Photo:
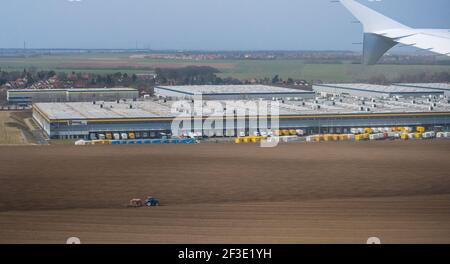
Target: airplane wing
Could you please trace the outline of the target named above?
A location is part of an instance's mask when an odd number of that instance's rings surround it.
[[[446,30],[422,29],[413,29],[411,30],[399,30],[396,32],[379,32],[378,34],[392,39],[397,42],[408,46],[412,46],[418,48],[431,51],[436,53],[445,55],[450,56],[450,32]]]
[[[364,40],[363,63],[369,65],[376,64],[384,53],[399,43],[409,46],[411,46],[445,55],[450,56],[450,31],[443,29],[414,29],[400,23],[373,10],[353,0],[339,0],[363,25],[364,31]]]

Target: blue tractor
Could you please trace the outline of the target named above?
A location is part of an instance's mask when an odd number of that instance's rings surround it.
[[[155,198],[151,196],[150,196],[146,199],[145,204],[145,205],[149,207],[152,206],[158,206],[160,205],[159,201]]]

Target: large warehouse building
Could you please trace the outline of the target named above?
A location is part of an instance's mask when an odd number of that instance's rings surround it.
[[[23,105],[31,105],[32,103],[47,102],[75,102],[104,101],[113,101],[121,99],[137,99],[139,96],[138,90],[131,88],[91,88],[75,89],[27,89],[7,90],[7,99],[10,104]]]
[[[155,87],[154,91],[156,96],[168,98],[189,99],[200,96],[201,95],[203,100],[250,100],[261,99],[288,98],[312,98],[315,96],[315,92],[301,90],[261,85],[201,85],[197,86],[161,86]]]
[[[428,127],[440,126],[444,129],[450,129],[450,105],[448,99],[423,97],[413,100],[405,98],[381,98],[374,100],[365,100],[343,95],[338,98],[317,96],[317,98],[279,101],[279,128],[284,129],[303,129],[307,134],[322,133],[348,133],[352,127],[376,127],[413,126],[422,125]],[[166,133],[170,132],[174,116],[180,113],[190,113],[184,109],[178,108],[173,112],[173,101],[167,100],[152,101],[152,100],[131,102],[104,102],[95,104],[91,102],[65,103],[38,103],[33,105],[33,118],[43,129],[49,137],[62,139],[71,138],[95,138],[96,134],[115,133],[136,133],[136,137],[154,137],[160,132]],[[211,128],[203,130],[204,135],[217,136],[236,134],[243,129],[261,129],[261,123],[249,122],[257,117],[246,114],[241,115],[242,111],[236,111],[233,119],[226,119],[222,124],[218,123]],[[237,108],[249,102],[230,101],[220,101]],[[192,123],[197,119],[188,114],[184,119]],[[229,121],[235,126],[230,129]]]
[[[393,97],[410,97],[435,96],[439,96],[444,95],[444,91],[422,87],[405,86],[395,85],[383,86],[385,85],[361,84],[317,84],[313,86],[313,91],[320,93],[325,93],[339,95],[348,95],[353,96],[370,98]]]

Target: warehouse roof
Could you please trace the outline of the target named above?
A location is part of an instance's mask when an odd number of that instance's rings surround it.
[[[313,93],[312,91],[308,91],[295,89],[285,88],[272,86],[262,85],[194,85],[192,86],[159,86],[155,88],[158,88],[173,91],[185,94],[193,95],[198,94],[212,94],[217,95],[224,94],[222,95],[237,94],[299,94],[303,93],[308,94]]]
[[[410,87],[425,88],[435,90],[450,91],[450,83],[400,83],[395,85]]]
[[[350,84],[318,84],[314,86],[327,87],[339,89],[368,92],[388,94],[404,94],[419,93],[423,93],[438,94],[443,92],[437,91],[420,87],[414,87],[394,85],[385,86],[385,85],[366,84],[360,83]]]
[[[84,102],[68,103],[40,103],[34,104],[34,109],[50,120],[125,119],[140,119],[171,118],[182,113],[190,114],[190,107],[182,106],[173,107],[173,101],[151,101],[147,100],[134,102],[129,101],[113,102],[97,102],[96,104]],[[442,98],[432,100],[435,105],[430,111],[430,103],[427,98],[419,98],[414,100],[414,102],[403,99],[398,100],[390,99],[379,99],[374,102],[366,102],[345,96],[335,100],[328,98],[311,99],[299,101],[294,100],[290,101],[279,102],[280,106],[279,111],[280,115],[320,115],[330,114],[387,113],[407,113],[430,112],[450,112],[450,105],[448,101]],[[220,102],[229,109],[243,109],[252,105],[252,101],[209,101],[208,103]],[[208,104],[203,105],[204,113],[213,113],[212,108],[208,110]],[[259,101],[253,101],[256,105]]]
[[[122,91],[137,91],[137,90],[133,88],[121,87],[119,88],[71,88],[63,89],[59,88],[51,89],[14,89],[8,90],[8,92],[13,93],[27,93],[34,92],[38,93],[55,92],[101,92]]]
[[[32,106],[50,119],[68,119],[72,120],[93,119],[116,118],[144,118],[168,116],[170,112],[169,106],[147,101],[149,102],[127,102],[129,103],[122,102],[118,103],[114,102],[98,102],[94,105],[92,102],[56,103],[37,103]]]

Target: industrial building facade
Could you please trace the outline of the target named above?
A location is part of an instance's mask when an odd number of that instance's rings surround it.
[[[262,85],[200,85],[196,86],[161,86],[155,87],[154,91],[156,96],[168,98],[187,99],[201,98],[203,100],[247,100],[266,99],[270,100],[276,98],[306,98],[304,99],[314,98],[315,93],[311,91],[300,90]]]
[[[384,127],[407,126],[421,126],[434,127],[439,126],[446,130],[450,130],[450,112],[443,113],[420,113],[398,114],[364,114],[342,115],[300,116],[280,116],[279,129],[301,129],[305,130],[307,134],[326,133],[349,133],[351,128],[358,127]],[[35,110],[33,116],[50,138],[57,139],[91,139],[91,134],[120,133],[139,133],[148,137],[158,137],[159,133],[170,133],[173,118],[112,119],[96,120],[79,120],[75,121],[67,120],[49,120],[43,115]],[[236,127],[230,131],[229,129],[217,129],[213,131],[203,131],[203,134],[209,136],[235,136],[239,135],[239,131],[244,131],[248,134],[251,122],[246,118],[246,127],[238,127],[237,118],[234,122]],[[259,127],[253,127],[254,130],[259,130]],[[225,123],[221,126],[225,127]]]
[[[412,126],[441,127],[446,130],[450,130],[450,105],[442,100],[434,102],[436,106],[432,111],[427,108],[428,101],[424,99],[414,104],[408,101],[381,100],[377,102],[379,106],[372,109],[359,109],[360,102],[350,98],[345,98],[341,101],[333,101],[323,98],[318,100],[280,102],[280,111],[277,117],[279,126],[273,129],[303,129],[307,134],[324,133],[348,133],[351,128],[362,127],[383,127]],[[176,115],[173,111],[172,102],[158,101],[139,101],[130,103],[116,102],[98,104],[86,103],[39,103],[33,105],[33,118],[42,128],[50,138],[61,139],[70,139],[75,138],[92,139],[95,134],[136,132],[136,137],[157,137],[161,133],[170,133]],[[240,131],[258,130],[267,129],[259,120],[265,116],[236,115],[231,119],[226,119],[216,122],[213,126],[203,129],[202,133],[207,136],[228,136],[239,135]],[[198,121],[198,117],[187,116],[182,118],[193,128]],[[202,122],[208,119],[208,116],[202,116]],[[269,120],[268,128],[273,128]]]
[[[9,90],[7,92],[7,99],[10,104],[23,105],[31,105],[32,103],[51,102],[78,102],[101,101],[113,101],[123,99],[136,99],[139,97],[139,93],[136,89],[130,88],[85,88],[83,89],[31,89]]]

